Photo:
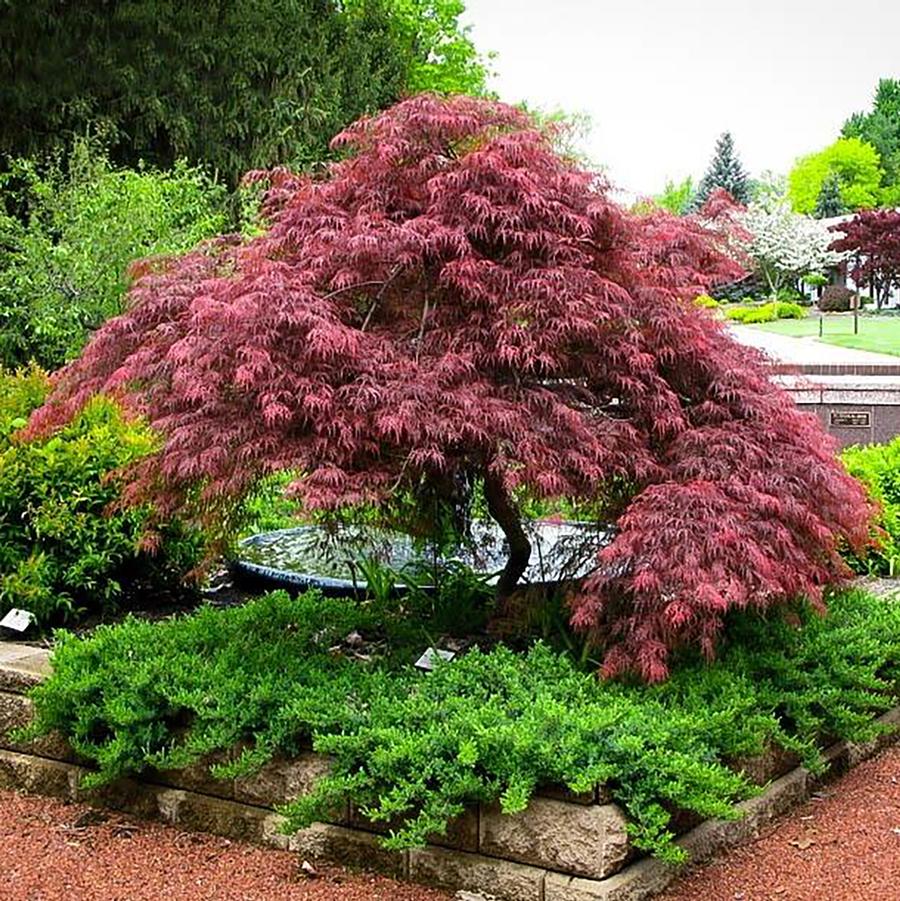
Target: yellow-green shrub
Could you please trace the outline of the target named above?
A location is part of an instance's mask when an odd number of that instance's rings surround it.
[[[153,556],[139,548],[147,526],[148,509],[109,509],[119,495],[119,485],[113,473],[152,450],[156,439],[142,423],[126,420],[111,400],[96,398],[73,422],[48,439],[25,442],[15,437],[32,410],[42,402],[48,387],[47,375],[32,367],[17,374],[0,370],[0,613],[14,606],[32,611],[41,626],[75,617],[80,611],[109,609],[142,591],[172,590],[181,575],[196,562],[199,540],[175,525],[160,530],[161,547]]]
[[[882,574],[896,574],[900,566],[900,436],[885,444],[849,447],[842,451],[841,458],[848,472],[865,484],[872,499],[880,505],[880,512],[877,523],[881,531],[878,537],[878,548],[862,560],[855,557],[850,557],[850,562],[858,571]]]
[[[778,301],[773,301],[757,306],[740,306],[729,309],[726,313],[726,318],[745,324],[752,324],[765,323],[787,318],[802,319],[806,315],[804,309],[799,305],[794,303]]]

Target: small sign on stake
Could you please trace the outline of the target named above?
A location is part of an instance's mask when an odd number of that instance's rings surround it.
[[[12,608],[6,614],[0,622],[0,627],[23,633],[32,625],[35,620],[34,615],[29,611],[17,608]]]
[[[415,663],[415,667],[423,671],[428,672],[433,671],[436,659],[442,659],[448,661],[452,660],[457,655],[452,651],[430,647],[426,649]]]

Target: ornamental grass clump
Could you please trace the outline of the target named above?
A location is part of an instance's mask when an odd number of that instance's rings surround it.
[[[263,214],[270,226],[251,240],[224,236],[184,256],[148,263],[130,291],[128,312],[101,327],[81,357],[59,373],[51,399],[29,424],[32,436],[55,430],[97,393],[114,394],[162,435],[160,449],[130,467],[128,497],[167,517],[191,507],[210,525],[270,473],[287,470],[300,474],[289,488],[308,513],[362,504],[389,510],[397,496],[412,498],[421,518],[472,504],[472,484],[483,484],[487,511],[505,531],[511,552],[497,584],[501,600],[515,591],[531,553],[515,498],[609,500],[603,515],[616,521],[616,539],[599,553],[595,570],[570,598],[572,622],[603,654],[604,674],[636,672],[651,682],[665,678],[672,650],[694,644],[712,656],[727,613],[736,608],[769,609],[801,594],[820,605],[824,588],[848,574],[838,548],[866,543],[870,510],[862,489],[836,462],[832,441],[771,379],[761,356],[737,343],[692,298],[742,273],[718,245],[717,232],[691,217],[629,215],[610,200],[603,180],[553,152],[552,139],[516,107],[474,98],[422,95],[350,126],[334,142],[347,156],[318,180],[281,171],[268,174]]]

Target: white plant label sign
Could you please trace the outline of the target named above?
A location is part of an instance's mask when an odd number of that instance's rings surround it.
[[[455,657],[455,653],[451,651],[429,647],[422,654],[416,662],[415,667],[421,670],[428,672],[434,669],[435,662],[438,658],[449,661]]]
[[[0,622],[0,626],[12,630],[20,632],[25,632],[34,621],[34,615],[29,611],[17,608],[11,608]]]

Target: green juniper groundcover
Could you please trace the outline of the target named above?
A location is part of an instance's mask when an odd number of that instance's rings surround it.
[[[818,766],[818,747],[837,738],[867,740],[880,730],[873,718],[895,704],[900,674],[900,605],[853,590],[833,596],[824,619],[801,607],[784,617],[734,614],[718,661],[685,656],[665,684],[600,681],[543,641],[519,650],[502,645],[472,649],[426,675],[411,664],[431,639],[426,630],[381,604],[275,592],[233,609],[207,609],[160,624],[135,621],[100,628],[87,639],[59,632],[52,677],[32,692],[37,714],[30,735],[60,729],[77,752],[98,765],[87,781],[95,785],[150,768],[179,768],[244,741],[247,749],[237,760],[213,770],[222,777],[251,772],[276,754],[294,755],[310,737],[316,750],[334,756],[333,770],[310,795],[284,807],[290,831],[322,817],[338,797],[351,796],[368,817],[396,825],[384,843],[395,848],[419,845],[472,802],[500,801],[505,812],[521,811],[538,785],[563,784],[578,792],[603,782],[628,815],[636,846],[675,861],[684,855],[672,840],[670,813],[683,809],[705,816],[736,816],[733,804],[755,790],[727,764],[774,744],[799,753],[807,766]],[[361,661],[336,650],[353,630],[382,650]]]

